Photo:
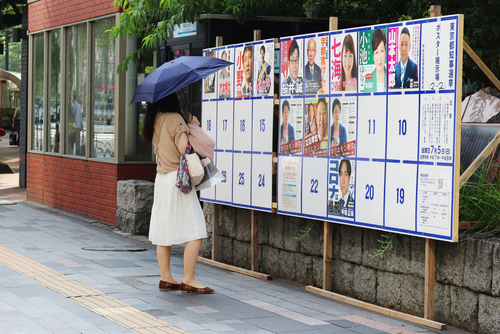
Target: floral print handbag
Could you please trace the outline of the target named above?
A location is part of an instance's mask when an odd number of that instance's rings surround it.
[[[185,194],[189,194],[192,189],[189,175],[188,170],[188,165],[186,157],[189,153],[191,148],[191,145],[188,141],[185,154],[180,157],[180,161],[178,167],[177,176],[175,185]]]

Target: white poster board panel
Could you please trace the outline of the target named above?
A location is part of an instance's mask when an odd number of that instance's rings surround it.
[[[274,96],[274,41],[272,40],[260,44],[254,45],[254,89],[253,96]]]
[[[302,185],[302,214],[326,218],[327,204],[327,171],[328,159],[309,157],[304,157],[303,160]]]
[[[216,118],[217,102],[215,101],[202,101],[202,108],[203,112],[202,115],[201,126],[204,132],[217,143],[217,116]]]
[[[358,157],[367,158],[385,159],[386,141],[386,95],[378,95],[376,96],[358,96],[358,139],[357,143]]]
[[[404,95],[388,95],[388,107],[387,152],[387,159],[406,160],[416,161],[418,154],[418,146],[419,94],[408,94]]]
[[[385,168],[385,163],[381,162],[357,161],[357,168],[356,193],[355,201],[356,205],[356,221],[362,223],[373,225],[383,226],[384,218],[383,214],[384,204],[384,190]]]
[[[419,161],[426,161],[450,163],[454,163],[454,145],[455,119],[456,115],[455,108],[455,93],[449,93],[447,94],[422,94],[420,105],[420,142]]]
[[[415,208],[416,192],[417,164],[408,164],[386,163],[386,179],[385,202],[385,226],[406,231],[415,231]]]
[[[278,183],[278,211],[281,211],[293,213],[301,213],[301,179],[302,175],[301,171],[302,163],[302,159],[298,157],[292,157],[280,156],[278,163],[279,172]]]
[[[252,151],[263,152],[272,152],[273,136],[273,117],[274,99],[257,99],[253,101],[253,144]]]
[[[233,100],[228,100],[224,101],[218,101],[218,108],[217,137],[216,148],[220,150],[232,150],[233,148],[233,110]]]
[[[251,177],[251,169],[252,163],[251,158],[251,154],[235,153],[233,155],[233,204],[238,204],[248,206],[250,205]]]
[[[252,100],[247,99],[243,100],[235,100],[234,103],[234,146],[234,150],[251,151],[252,147]]]
[[[232,193],[233,171],[233,154],[225,152],[216,152],[216,166],[224,178],[224,180],[219,183],[215,186],[216,200],[221,202],[232,203]]]
[[[418,214],[417,221],[417,231],[420,232],[430,233],[441,236],[451,236],[452,232],[452,227],[449,223],[453,221],[452,217],[453,211],[452,205],[453,195],[452,190],[454,179],[453,167],[444,166],[437,166],[423,165],[419,166],[418,180],[419,192],[418,190],[417,209]]]
[[[457,56],[456,44],[458,33],[458,21],[455,17],[451,20],[446,17],[444,22],[442,18],[438,18],[436,22],[427,22],[422,25],[422,34],[421,61],[422,67],[421,72],[422,90],[450,90],[455,89],[456,71]]]
[[[202,94],[202,98],[203,100],[208,99],[215,99],[217,96],[217,85],[218,87],[217,78],[217,74],[216,72],[206,77],[202,80],[202,87],[203,91]],[[206,51],[202,54],[206,57],[217,57],[217,51]]]
[[[215,201],[216,198],[215,193],[215,186],[201,190],[200,193],[200,200],[209,201],[207,202],[214,201]],[[217,153],[214,154],[214,159],[215,161],[213,162],[216,167],[217,167]]]
[[[257,209],[265,209],[272,210],[272,154],[252,154],[252,188],[251,192],[252,196],[251,205]]]

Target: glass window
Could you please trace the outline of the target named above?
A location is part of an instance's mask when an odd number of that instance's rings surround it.
[[[94,85],[93,118],[93,137],[94,142],[92,156],[104,159],[113,159],[115,154],[115,77],[116,73],[115,52],[115,42],[106,31],[112,28],[115,24],[115,17],[110,18],[97,21],[92,25],[92,35],[95,39],[94,56],[94,77],[93,81]]]
[[[139,66],[131,62],[126,73],[126,104],[125,113],[126,127],[125,136],[126,140],[125,145],[125,161],[152,161],[153,157],[152,143],[145,141],[142,134],[142,130],[144,126],[144,119],[146,108],[146,102],[140,102],[129,104],[137,87],[138,83],[144,79],[149,74],[153,71],[153,55],[142,57]],[[137,48],[140,40],[136,38],[129,38],[127,42],[127,52]]]
[[[86,96],[87,52],[87,23],[78,25],[67,28],[67,32],[66,71],[66,95],[65,99],[66,113],[66,144],[65,153],[74,155],[85,156],[86,120]]]
[[[32,150],[43,151],[43,122],[44,84],[44,33],[34,35],[33,40],[33,45],[34,49],[33,56],[34,79],[33,92],[34,128]]]
[[[49,55],[50,63],[49,91],[50,93],[50,152],[59,153],[60,151],[60,73],[60,43],[61,33],[59,29],[49,32],[50,57]]]

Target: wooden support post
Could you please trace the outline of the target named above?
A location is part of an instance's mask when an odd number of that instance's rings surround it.
[[[258,249],[259,243],[259,220],[258,211],[252,210],[251,213],[251,271],[259,271],[259,247]]]
[[[500,143],[500,133],[497,133],[493,139],[490,142],[483,150],[463,173],[460,177],[459,182],[460,186],[464,185],[470,177],[484,161],[496,148]]]
[[[498,79],[477,55],[468,44],[467,44],[464,39],[463,44],[463,48],[467,53],[474,61],[478,66],[486,75],[496,87],[499,91],[500,89],[500,82]]]
[[[323,262],[323,289],[326,290],[331,291],[332,263],[332,240],[333,236],[331,223],[324,221],[324,239]],[[333,31],[338,29],[338,17],[329,17],[329,30]]]
[[[435,281],[436,261],[435,246],[435,240],[426,238],[425,243],[425,278],[424,311],[424,319],[434,320],[434,303]]]
[[[431,17],[433,17],[442,16],[441,11],[441,6],[439,5],[431,5],[429,11]]]
[[[332,224],[326,221],[324,223],[324,239],[323,262],[323,289],[331,292],[332,262],[332,237],[333,239],[332,230]]]
[[[213,223],[212,234],[212,260],[214,261],[218,261],[219,257],[219,219],[220,205],[218,204],[213,204],[213,215],[212,219]],[[216,47],[219,47],[223,45],[223,36],[216,36]]]

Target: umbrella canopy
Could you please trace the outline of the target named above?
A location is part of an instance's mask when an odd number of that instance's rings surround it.
[[[131,103],[143,101],[153,103],[174,92],[190,84],[200,80],[217,71],[234,63],[212,57],[190,56],[184,56],[168,62],[156,69],[143,80],[137,87],[133,97]]]

